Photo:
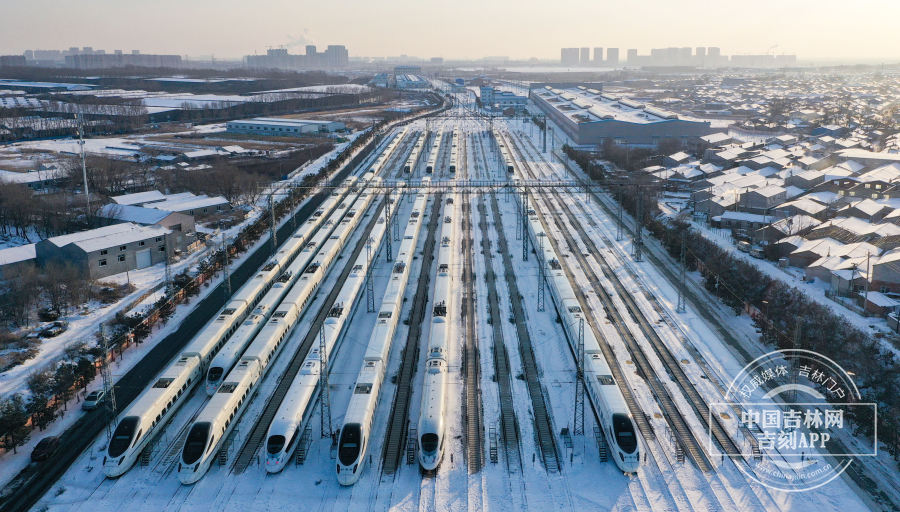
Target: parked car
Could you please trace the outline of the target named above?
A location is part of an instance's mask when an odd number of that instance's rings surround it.
[[[101,404],[105,397],[105,392],[102,390],[95,390],[88,394],[82,403],[82,409],[87,410],[94,410]]]
[[[55,337],[61,334],[66,331],[65,325],[61,322],[54,322],[53,324],[47,327],[42,331],[41,336],[47,338]]]
[[[748,254],[751,250],[751,245],[749,242],[745,241],[739,241],[737,244],[737,249],[742,252],[747,252]]]
[[[45,438],[38,442],[31,455],[32,461],[39,461],[47,459],[52,456],[58,451],[60,443],[59,437],[55,436],[51,436]]]

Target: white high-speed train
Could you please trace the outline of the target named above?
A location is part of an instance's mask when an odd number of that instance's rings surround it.
[[[443,135],[443,131],[438,131],[435,138],[432,149],[430,153],[426,166],[426,173],[429,174],[435,173],[437,170],[438,158],[441,146]]]
[[[453,129],[452,133],[451,146],[451,152],[449,168],[448,170],[451,177],[455,176],[456,171],[458,166],[458,153],[459,135],[460,131],[458,126]]]
[[[115,478],[122,475],[131,467],[147,444],[162,428],[185,400],[190,391],[202,378],[211,360],[238,328],[247,315],[259,302],[288,265],[296,258],[301,248],[333,209],[341,202],[349,189],[357,184],[358,178],[350,177],[343,181],[344,189],[334,191],[321,205],[313,215],[257,274],[236,292],[218,315],[200,331],[182,351],[179,357],[164,370],[153,385],[144,391],[120,416],[103,460],[104,472],[106,476]]]
[[[362,367],[358,376],[339,436],[336,470],[338,482],[342,485],[351,485],[358,480],[365,464],[365,457],[371,434],[371,427],[395,331],[402,307],[404,294],[420,230],[427,201],[430,178],[425,176],[422,182],[396,258],[393,265],[390,280],[378,313],[377,322],[369,340]]]
[[[417,430],[419,438],[419,461],[425,470],[435,470],[440,463],[444,449],[446,414],[446,399],[448,378],[449,327],[453,317],[453,309],[451,305],[452,268],[456,249],[455,228],[457,221],[455,214],[454,195],[449,193],[444,204],[441,229],[441,244],[438,253],[438,270],[436,279],[432,321],[424,374],[424,386]]]
[[[428,131],[426,130],[421,133],[418,138],[411,153],[404,166],[404,173],[410,173],[416,169],[426,141],[428,136]]]
[[[511,176],[515,171],[513,160],[500,131],[496,128],[493,128],[493,134],[501,155],[501,161],[508,174]]]
[[[309,352],[289,388],[266,434],[265,468],[268,473],[279,473],[285,466],[297,444],[300,435],[313,410],[319,389],[320,375],[323,370],[318,342]],[[324,334],[327,360],[330,364],[333,360],[333,349],[342,333],[362,285],[366,278],[371,261],[367,252],[361,252],[325,321]],[[382,215],[370,234],[370,238],[380,242],[386,228],[386,221]],[[395,200],[399,198],[399,191],[394,190],[391,194]],[[374,259],[376,250],[371,255]]]
[[[231,338],[219,351],[210,364],[206,380],[206,390],[209,396],[213,396],[223,381],[224,376],[237,362],[244,351],[274,311],[276,307],[299,278],[301,273],[316,255],[316,248],[322,246],[326,240],[360,195],[360,192],[351,192],[341,202],[328,218],[287,269],[276,281],[268,292]],[[373,178],[370,172],[362,178],[362,182],[367,183]],[[316,220],[310,219],[307,224]]]
[[[547,281],[564,329],[573,352],[577,351],[580,322],[584,319],[585,383],[588,395],[599,416],[600,424],[612,452],[612,459],[623,472],[634,473],[639,469],[641,450],[639,440],[633,419],[622,394],[603,355],[598,341],[587,324],[588,320],[582,310],[571,285],[551,244],[544,244],[543,259]],[[539,216],[535,210],[528,209],[528,228],[534,247],[540,247],[538,235],[546,232]]]
[[[309,246],[303,250],[318,251],[315,257],[275,311],[272,316],[243,354],[238,364],[226,377],[214,396],[199,413],[188,431],[188,440],[183,449],[178,471],[179,480],[186,485],[199,481],[209,467],[218,448],[227,437],[246,405],[246,397],[255,384],[263,377],[299,319],[313,292],[322,281],[330,266],[371,201],[375,193],[364,190],[321,248]],[[381,177],[375,177],[370,182],[376,186],[380,183]],[[203,451],[198,451],[199,442],[203,442]]]
[[[408,126],[402,130],[389,144],[385,151],[380,155],[369,169],[370,172],[377,176],[383,170],[393,154],[401,144],[403,140],[406,136],[409,130]]]

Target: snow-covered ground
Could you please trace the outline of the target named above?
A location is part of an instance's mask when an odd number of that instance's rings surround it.
[[[479,473],[468,475],[462,414],[462,346],[455,341],[449,353],[448,441],[444,459],[434,476],[423,476],[416,465],[402,465],[395,475],[381,475],[381,452],[396,385],[392,379],[397,374],[409,327],[399,323],[368,449],[371,457],[356,485],[342,488],[336,481],[329,439],[320,439],[318,411],[308,420],[314,432],[307,462],[270,476],[256,464],[237,476],[226,467],[214,466],[198,484],[183,487],[172,472],[177,460],[179,434],[207,399],[201,392],[190,399],[168,427],[148,467],[136,467],[117,480],[103,479],[97,459],[106,438],[100,437],[39,505],[55,511],[114,511],[126,506],[137,510],[393,510],[682,510],[868,510],[853,490],[840,480],[811,492],[787,494],[749,483],[732,460],[712,461],[717,471],[703,474],[691,462],[677,463],[663,435],[646,445],[649,456],[636,475],[623,476],[613,463],[600,463],[593,435],[594,416],[586,409],[584,436],[574,436],[573,450],[565,449],[561,437],[556,437],[562,468],[557,474],[544,470],[533,424],[531,399],[525,382],[515,377],[523,371],[515,325],[507,320],[512,314],[506,279],[495,280],[501,311],[498,319],[504,340],[493,339],[493,325],[488,322],[488,284],[483,280],[489,265],[497,276],[504,276],[503,258],[497,253],[501,229],[513,255],[521,254],[521,241],[516,239],[516,198],[498,197],[501,219],[492,218],[489,196],[471,196],[471,214],[475,259],[476,336],[480,352],[485,464]],[[596,273],[596,258],[605,258],[628,289],[648,291],[656,300],[635,293],[640,310],[651,319],[659,319],[659,335],[678,358],[688,360],[686,371],[706,398],[721,393],[716,383],[729,382],[744,364],[692,307],[685,313],[675,313],[676,291],[652,265],[630,262],[628,241],[615,242],[610,223],[596,204],[579,196],[564,198],[601,252],[587,259]],[[555,433],[573,422],[575,363],[548,293],[546,313],[537,311],[537,263],[532,256],[527,262],[515,257],[514,274],[521,293],[545,398]],[[337,427],[343,418],[376,316],[358,302],[336,350],[330,379],[332,426]],[[520,440],[518,458],[507,459],[501,438],[498,465],[488,459],[488,424],[500,425],[500,405],[491,346],[503,342],[509,354],[512,392]],[[613,326],[596,317],[597,328],[608,338],[640,405],[660,433],[666,429],[658,407],[644,380],[627,369],[630,357]],[[486,178],[505,174],[472,134],[464,133],[462,147],[467,169],[461,177]],[[291,359],[283,355],[276,361],[236,428],[242,433],[249,430]],[[311,327],[313,317],[338,274],[333,270],[285,345],[284,352],[291,355]],[[376,306],[385,291],[391,270],[382,247],[374,269]],[[414,423],[419,408],[425,349],[421,350],[413,382],[409,417]],[[416,277],[422,265],[434,276],[435,262],[420,259],[426,232],[423,228],[409,272]],[[488,129],[475,121],[447,119],[431,124],[431,130],[459,125],[465,130],[482,131]],[[734,329],[751,348],[756,332],[748,320],[732,316]],[[574,258],[565,258],[580,288],[590,288],[586,276]],[[412,278],[407,288],[401,318],[408,317],[417,280]],[[463,296],[462,280],[453,279],[453,311],[459,311]],[[451,324],[451,340],[460,340],[465,328],[457,315]],[[402,199],[397,212],[402,226],[411,213],[411,203]],[[487,208],[488,223],[484,232],[479,225],[479,204]],[[460,249],[453,268],[455,277],[461,273],[465,255]],[[567,246],[558,233],[568,222],[550,232],[560,248]],[[421,348],[428,338],[430,315],[424,317]],[[346,246],[344,258],[360,238],[357,231]],[[593,311],[603,311],[598,298],[589,297]],[[480,240],[490,240],[491,252],[481,251]],[[432,198],[426,207],[423,227],[429,222]],[[538,208],[560,208],[558,204],[540,201]],[[557,163],[545,167],[548,172],[563,172]],[[408,144],[395,161],[401,162],[412,146]],[[426,311],[430,311],[434,289],[430,286]],[[702,431],[704,427],[694,419],[691,426]],[[424,129],[425,122],[416,122],[413,129]],[[439,170],[434,179],[448,177]]]

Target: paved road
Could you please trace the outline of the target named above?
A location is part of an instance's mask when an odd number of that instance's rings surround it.
[[[27,511],[59,480],[77,459],[105,429],[105,417],[102,408],[81,417],[61,435],[61,450],[49,461],[29,464],[3,491],[3,495],[0,499],[0,511],[5,512]],[[186,316],[177,330],[162,340],[131,370],[118,380],[115,390],[116,401],[120,411],[125,409],[146,387],[153,379],[224,305],[224,293],[221,283]],[[231,275],[233,289],[237,290],[260,268],[272,252],[271,243],[266,243],[259,246]],[[302,225],[331,192],[317,194],[297,212],[297,226]],[[287,222],[277,231],[277,239],[283,242],[293,234],[292,222]],[[335,182],[343,179],[351,172],[349,167],[336,175]]]

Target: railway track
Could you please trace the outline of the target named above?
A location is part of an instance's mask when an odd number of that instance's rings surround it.
[[[485,205],[481,202],[478,206],[480,219],[479,226],[482,233],[481,248],[485,258],[485,264],[486,270],[485,279],[488,289],[488,320],[492,327],[493,349],[493,356],[496,378],[499,389],[499,405],[501,417],[501,429],[505,449],[507,466],[512,471],[521,469],[521,459],[519,449],[519,435],[512,394],[511,373],[509,359],[504,340],[500,315],[498,294],[496,288],[496,276],[490,260],[493,254],[491,240],[485,235],[488,230],[487,218]]]
[[[421,328],[427,302],[427,293],[435,244],[436,246],[435,234],[438,223],[443,194],[438,192],[432,199],[432,205],[416,292],[414,296],[412,310],[409,317],[409,329],[406,346],[404,348],[397,380],[397,388],[385,436],[382,471],[386,474],[394,474],[399,466],[403,445],[408,429],[408,418],[410,399],[412,392],[412,378],[416,371],[421,333]]]
[[[471,204],[469,195],[460,195],[461,202],[461,222],[463,237],[461,243],[461,248],[464,254],[462,280],[464,295],[460,315],[464,325],[463,369],[464,373],[463,400],[463,414],[465,421],[465,437],[468,473],[473,474],[479,472],[483,466],[484,443],[483,412],[481,403],[479,349],[475,326],[475,299],[474,248],[473,228],[471,224]],[[464,166],[459,172],[468,174],[468,168]],[[467,161],[463,157],[460,161]]]
[[[712,433],[725,454],[737,454],[741,451],[716,416],[710,416],[710,411],[706,401],[687,376],[682,367],[665,344],[637,304],[632,294],[628,292],[615,272],[598,250],[592,238],[588,236],[582,224],[577,220],[568,203],[558,200],[569,218],[572,225],[576,226],[586,246],[592,254],[599,255],[596,259],[604,273],[613,285],[617,294],[621,297],[632,317],[636,320],[645,336],[651,344],[653,349],[670,374],[686,394],[692,407],[701,421]],[[579,202],[574,202],[588,219],[593,228],[597,224],[592,220],[589,211]],[[745,437],[755,444],[755,437],[745,428]],[[736,415],[741,411],[735,408]]]
[[[492,329],[492,353],[495,375],[499,390],[499,405],[501,418],[500,425],[506,457],[507,466],[510,471],[521,470],[521,457],[519,449],[519,433],[512,395],[512,384],[510,378],[509,358],[504,339],[501,325],[498,294],[496,288],[496,277],[491,260],[493,254],[491,240],[486,234],[488,230],[487,219],[484,203],[480,203],[478,207],[479,213],[479,229],[482,234],[481,241],[481,247],[485,260],[486,275],[485,280],[488,290],[488,319]],[[485,156],[486,154],[480,138],[479,139],[480,152],[482,165],[478,167],[482,173],[487,174],[489,170]],[[467,202],[471,199],[466,194]]]
[[[551,204],[552,200],[548,194],[541,193],[549,212],[589,280],[592,288],[603,303],[607,314],[610,318],[661,407],[666,419],[680,443],[701,470],[710,471],[713,467],[700,442],[690,429],[684,416],[678,409],[671,395],[655,373],[647,355],[625,323],[625,319],[616,305],[611,294],[603,287],[588,260],[578,248],[577,242],[567,229],[559,213]],[[703,424],[711,427],[712,434],[727,453],[741,453],[715,417],[711,426],[708,422],[709,409],[704,401],[636,303],[632,295],[625,288],[576,217],[566,202],[557,197],[555,201],[583,242],[590,254],[594,255],[605,277],[609,280],[628,313],[637,325],[668,373],[683,391],[691,406]],[[536,178],[536,174],[522,154],[518,139],[514,137],[517,141],[516,149],[529,173]]]
[[[492,211],[497,223],[498,241],[500,252],[503,259],[505,279],[507,284],[519,345],[519,350],[533,411],[535,431],[537,435],[544,465],[547,471],[554,473],[560,471],[560,466],[552,424],[545,401],[530,335],[525,320],[525,314],[513,267],[512,258],[502,225],[501,215],[496,195],[490,194]]]

